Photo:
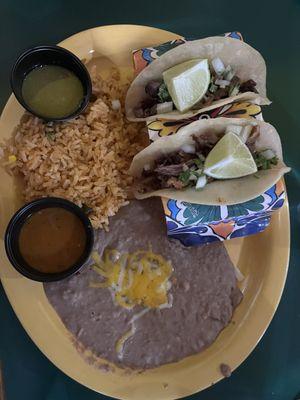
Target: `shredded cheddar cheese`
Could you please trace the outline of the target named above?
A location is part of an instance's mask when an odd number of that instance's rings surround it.
[[[168,304],[168,291],[171,285],[169,279],[172,273],[172,267],[170,262],[164,259],[161,255],[153,253],[151,249],[138,251],[131,253],[120,253],[114,249],[106,249],[101,259],[97,253],[93,253],[93,258],[95,262],[94,269],[104,278],[103,282],[90,284],[94,287],[104,287],[108,288],[112,291],[115,302],[123,307],[130,309],[137,305],[149,308],[159,308],[160,306]]]
[[[9,163],[13,163],[17,161],[17,157],[14,155],[9,155],[8,158]]]

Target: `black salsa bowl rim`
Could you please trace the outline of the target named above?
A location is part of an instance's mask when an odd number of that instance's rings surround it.
[[[46,122],[60,122],[75,118],[85,110],[89,103],[92,92],[92,84],[89,72],[80,59],[72,52],[60,46],[54,45],[43,45],[30,48],[21,53],[15,61],[11,70],[10,81],[11,88],[17,100],[27,111]],[[55,55],[53,58],[53,62],[47,65],[57,65],[63,66],[67,69],[72,70],[82,83],[85,92],[81,102],[77,109],[72,113],[62,117],[47,117],[35,112],[26,102],[22,96],[21,89],[25,77],[35,68],[44,64],[42,62],[38,63],[32,63],[30,67],[26,69],[23,79],[21,81],[21,88],[17,75],[19,67],[24,60],[32,55],[32,54],[47,51],[52,52],[64,57],[66,61],[70,61],[79,68],[80,74],[76,73],[64,63],[55,64]]]
[[[5,248],[7,256],[10,262],[15,269],[24,276],[32,280],[40,282],[51,282],[61,280],[71,276],[80,270],[89,259],[94,243],[94,233],[92,225],[88,217],[80,207],[68,200],[56,197],[44,197],[32,201],[26,204],[17,211],[12,217],[6,229],[5,236]],[[85,248],[79,260],[64,271],[55,273],[44,273],[35,269],[28,265],[21,255],[18,244],[18,238],[21,228],[28,217],[39,210],[52,207],[63,208],[71,212],[79,218],[84,227],[86,235],[86,243]]]

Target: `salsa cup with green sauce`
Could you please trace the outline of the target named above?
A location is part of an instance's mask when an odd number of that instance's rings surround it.
[[[20,104],[28,111],[38,117],[48,122],[53,121],[64,121],[75,117],[85,110],[89,102],[92,91],[92,86],[90,76],[85,66],[73,53],[59,46],[39,46],[30,49],[21,54],[16,61],[11,72],[11,84],[12,90]]]

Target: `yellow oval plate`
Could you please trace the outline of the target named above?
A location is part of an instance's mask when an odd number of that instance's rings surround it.
[[[219,336],[213,345],[201,354],[189,357],[177,363],[171,364],[139,374],[126,374],[118,369],[113,373],[99,370],[85,362],[73,346],[68,332],[48,302],[44,293],[42,284],[31,281],[18,274],[11,266],[6,257],[3,242],[4,231],[12,214],[21,204],[21,199],[11,177],[1,169],[0,174],[0,217],[1,247],[0,251],[1,279],[7,295],[14,310],[26,331],[44,354],[62,371],[80,383],[94,390],[116,398],[136,400],[173,399],[189,395],[208,387],[222,378],[219,369],[220,363],[227,363],[234,370],[252,351],[262,336],[270,322],[278,305],[285,283],[288,267],[290,237],[288,203],[278,212],[273,215],[271,225],[264,233],[243,239],[235,239],[225,243],[234,264],[238,264],[245,277],[242,283],[244,299],[233,316],[233,322]],[[165,31],[149,27],[126,25],[100,27],[79,33],[62,42],[61,45],[76,53],[80,58],[89,60],[95,55],[99,57],[97,64],[104,68],[113,63],[126,72],[132,71],[131,50],[145,46],[149,46],[175,39],[178,35]],[[0,122],[0,139],[8,138],[23,112],[22,108],[12,95],[3,112]]]

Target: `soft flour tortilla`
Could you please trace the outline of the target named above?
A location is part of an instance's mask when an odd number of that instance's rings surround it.
[[[211,205],[231,205],[245,202],[258,196],[271,187],[287,172],[291,169],[284,164],[282,157],[282,148],[280,138],[275,128],[271,125],[262,121],[251,122],[246,119],[217,118],[209,120],[199,120],[192,123],[181,129],[176,135],[160,138],[135,156],[130,168],[130,172],[137,180],[141,177],[144,165],[148,165],[153,166],[155,160],[167,154],[174,152],[179,151],[184,144],[193,144],[193,135],[200,136],[209,132],[213,132],[219,135],[223,134],[228,125],[247,125],[251,124],[258,125],[260,129],[260,135],[256,143],[257,150],[272,149],[277,156],[279,160],[278,164],[269,170],[259,171],[254,175],[250,175],[242,178],[226,180],[216,180],[206,185],[202,190],[198,190],[191,188],[181,190],[171,189],[164,189],[141,194],[136,187],[135,194],[136,198],[141,199],[153,196],[159,196],[193,203]]]
[[[175,110],[170,113],[158,114],[145,118],[135,118],[134,109],[139,106],[140,102],[148,97],[145,91],[145,87],[148,82],[152,80],[161,80],[163,72],[173,66],[194,58],[206,58],[210,61],[217,56],[224,62],[225,66],[230,65],[235,69],[237,75],[243,81],[252,79],[258,84],[256,86],[258,93],[247,92],[213,102],[210,106],[201,108],[201,112],[208,111],[235,101],[249,101],[261,105],[266,105],[271,103],[266,96],[266,67],[265,62],[260,53],[247,44],[239,40],[226,37],[209,37],[209,38],[188,42],[177,47],[167,52],[158,59],[154,61],[139,74],[132,83],[127,93],[125,105],[127,118],[132,121],[153,120],[161,118],[176,120],[190,117],[198,113],[199,109],[193,110],[183,113]]]

